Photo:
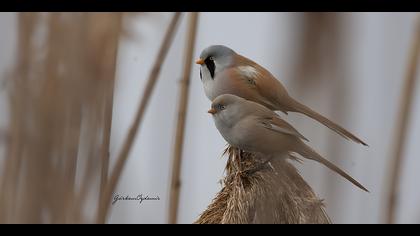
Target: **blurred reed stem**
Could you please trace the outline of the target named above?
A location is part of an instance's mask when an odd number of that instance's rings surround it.
[[[137,134],[143,117],[157,80],[159,76],[162,65],[165,59],[173,38],[175,34],[177,23],[181,14],[182,13],[176,12],[173,17],[166,32],[148,79],[146,86],[145,86],[141,100],[133,122],[127,135],[120,153],[117,157],[115,166],[101,196],[97,213],[97,223],[105,223],[108,213],[113,192],[115,189],[119,180],[130,151],[135,138]]]
[[[7,150],[5,155],[9,157],[6,160],[2,171],[0,199],[0,223],[8,223],[11,217],[14,216],[13,210],[16,206],[16,199],[12,196],[16,196],[17,188],[14,188],[18,181],[21,165],[22,143],[19,139],[19,134],[21,129],[20,124],[22,123],[20,114],[23,114],[22,107],[18,105],[22,102],[20,97],[15,97],[9,101],[11,105],[10,112],[10,122],[8,132],[10,139],[7,145]],[[29,66],[30,58],[32,58],[32,51],[30,39],[38,19],[37,14],[32,13],[18,14],[18,28],[17,57],[16,67],[20,69],[14,71],[16,77],[17,83],[23,83],[28,80]]]
[[[179,203],[179,199],[181,184],[180,176],[182,161],[182,154],[184,141],[185,125],[189,93],[189,87],[191,74],[191,70],[193,62],[193,56],[195,44],[198,19],[199,12],[189,12],[188,27],[184,56],[184,63],[182,79],[180,85],[180,94],[178,102],[178,113],[173,157],[172,176],[171,180],[170,193],[169,214],[168,221],[171,225],[177,223],[177,218]]]
[[[118,52],[118,37],[110,37],[105,40],[109,40],[109,44],[117,46],[103,49],[108,51],[106,52],[108,56],[104,58],[107,59],[102,65],[101,71],[102,71],[105,78],[108,83],[106,86],[104,95],[105,97],[105,108],[104,110],[105,114],[104,131],[102,147],[102,161],[100,191],[101,195],[105,193],[105,188],[108,180],[108,176],[110,153],[110,148],[111,126],[112,122],[113,102],[115,80],[116,72],[116,68]],[[123,21],[122,13],[119,14],[112,23],[115,23],[113,28],[117,33],[113,35],[120,35],[122,31],[122,19]]]
[[[398,200],[399,185],[401,176],[401,171],[404,159],[404,148],[406,144],[407,133],[410,122],[410,117],[412,109],[412,105],[414,96],[414,92],[417,75],[417,67],[419,62],[420,44],[420,15],[417,15],[414,31],[412,43],[408,56],[407,67],[401,98],[396,125],[394,140],[394,145],[392,148],[393,158],[391,161],[390,171],[389,192],[387,203],[386,223],[390,224],[395,223]]]
[[[97,202],[103,168],[108,157],[102,158],[109,147],[109,130],[112,113],[112,92],[114,83],[116,56],[120,34],[122,13],[18,13],[18,53],[14,72],[8,79],[7,91],[9,96],[9,123],[7,132],[9,137],[6,147],[6,160],[1,173],[2,177],[0,197],[0,223],[83,223],[96,222],[95,216],[89,214],[88,208],[94,206]]]

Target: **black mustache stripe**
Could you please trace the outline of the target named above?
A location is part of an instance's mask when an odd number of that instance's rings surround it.
[[[214,79],[215,69],[215,64],[213,60],[210,60],[210,57],[209,57],[204,60],[206,61],[204,61],[211,75],[212,79]]]

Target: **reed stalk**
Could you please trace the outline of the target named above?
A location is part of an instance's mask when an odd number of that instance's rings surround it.
[[[7,79],[7,89],[9,105],[9,123],[7,132],[6,159],[1,173],[2,177],[0,196],[0,223],[91,223],[97,220],[85,209],[96,204],[92,199],[98,199],[103,165],[106,160],[103,154],[109,147],[109,130],[112,112],[108,111],[112,104],[112,93],[115,73],[116,55],[120,33],[122,15],[118,13],[18,13],[18,53],[14,71]],[[83,188],[91,191],[82,191]]]
[[[182,13],[176,12],[173,17],[166,32],[148,79],[147,83],[143,91],[143,94],[133,122],[126,137],[121,150],[117,158],[117,160],[108,182],[100,199],[97,215],[97,223],[105,223],[108,213],[113,192],[116,187],[127,159],[135,138],[137,134],[143,117],[153,91],[155,85],[160,73],[162,65],[165,59],[173,38],[175,34],[177,23],[181,14]]]
[[[389,192],[387,202],[386,223],[390,224],[395,223],[397,205],[398,203],[398,199],[399,185],[401,177],[401,171],[404,160],[404,149],[408,132],[408,128],[410,123],[410,118],[412,111],[412,105],[414,96],[414,92],[418,69],[420,49],[420,15],[417,15],[411,47],[408,56],[407,66],[404,81],[399,108],[394,138],[394,144],[392,147],[392,158],[390,168]]]
[[[179,205],[179,199],[181,184],[180,176],[182,161],[182,155],[184,140],[185,126],[189,93],[189,87],[191,74],[191,70],[193,62],[193,57],[196,35],[198,18],[199,12],[191,12],[188,21],[188,28],[184,56],[184,63],[182,79],[180,85],[180,96],[178,102],[178,113],[173,158],[172,175],[170,189],[170,194],[169,215],[168,222],[174,225],[177,221],[177,217]]]

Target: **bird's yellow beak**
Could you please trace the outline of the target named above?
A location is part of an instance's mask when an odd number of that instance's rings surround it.
[[[201,65],[205,63],[203,59],[199,58],[198,61],[197,59],[195,63]]]
[[[213,108],[212,107],[209,111],[208,109],[208,113],[212,114],[213,115],[218,112]]]

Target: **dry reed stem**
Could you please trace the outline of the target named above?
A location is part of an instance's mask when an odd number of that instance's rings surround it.
[[[87,197],[98,193],[101,172],[104,135],[107,125],[106,98],[109,94],[109,86],[113,86],[115,70],[115,53],[117,49],[120,28],[118,18],[121,14],[87,13],[19,13],[19,25],[18,56],[15,71],[8,84],[10,123],[7,132],[10,136],[6,151],[6,161],[4,167],[0,197],[0,223],[88,223],[97,221],[85,215],[84,209],[91,204],[88,200],[98,196]],[[84,188],[92,190],[81,197],[79,189]],[[79,187],[76,180],[78,176],[83,187]]]
[[[108,213],[113,192],[115,189],[120,177],[135,138],[139,128],[147,106],[154,88],[154,86],[157,80],[163,63],[165,59],[175,33],[177,24],[181,13],[177,12],[174,15],[166,32],[154,64],[143,92],[143,96],[141,100],[133,122],[127,135],[120,153],[119,154],[114,168],[103,193],[100,199],[97,215],[97,223],[105,223]]]
[[[185,49],[183,74],[180,86],[180,95],[178,103],[178,118],[175,139],[173,159],[172,174],[170,189],[170,194],[169,213],[168,222],[174,225],[177,221],[177,216],[179,204],[179,199],[181,184],[180,176],[182,161],[182,155],[184,139],[185,125],[189,93],[189,88],[193,58],[198,18],[198,12],[191,12],[190,14]]]
[[[21,131],[20,122],[21,124],[21,117],[15,114],[23,114],[22,106],[18,106],[21,102],[22,98],[16,97],[10,101],[11,105],[11,121],[7,132],[10,134],[10,138],[5,155],[10,157],[6,159],[2,172],[2,178],[0,198],[0,222],[7,223],[12,210],[16,205],[16,199],[12,196],[15,196],[17,189],[12,187],[15,186],[19,176],[18,175],[20,169],[22,144],[19,139],[19,134]],[[29,62],[32,57],[32,49],[30,43],[30,37],[33,32],[38,19],[36,14],[29,13],[27,14],[19,14],[18,19],[18,40],[17,44],[18,53],[16,66],[21,70],[15,71],[16,81],[18,83],[25,83],[28,79]]]
[[[104,94],[105,98],[105,105],[104,112],[105,114],[104,131],[102,149],[102,161],[100,191],[101,194],[103,194],[108,180],[108,176],[110,153],[109,151],[110,147],[111,127],[112,121],[113,103],[114,89],[116,68],[118,43],[119,37],[108,37],[107,39],[111,45],[116,45],[115,47],[107,48],[102,49],[105,50],[109,50],[105,53],[109,55],[103,58],[107,61],[105,61],[100,69],[103,74],[104,79],[108,82],[106,86],[106,90]],[[122,31],[122,21],[123,17],[122,13],[118,13],[118,14],[114,21],[110,22],[110,23],[114,24],[114,28],[118,33],[112,35],[120,35]],[[104,26],[101,30],[107,30]],[[92,41],[100,40],[102,39],[95,39]]]
[[[225,152],[229,155],[226,167],[226,175],[223,180],[223,187],[212,202],[195,223],[202,224],[229,224],[274,223],[278,224],[283,223],[293,224],[304,223],[331,223],[324,209],[322,201],[318,199],[312,189],[299,174],[295,167],[288,162],[288,159],[299,161],[296,157],[290,156],[281,156],[273,158],[270,165],[266,165],[258,171],[252,171],[262,165],[266,157],[254,155],[246,152],[241,152],[237,149],[232,147],[228,147]]]
[[[408,128],[409,125],[415,86],[417,75],[417,67],[419,62],[420,46],[420,15],[417,15],[412,44],[409,52],[407,69],[404,82],[404,86],[402,92],[402,98],[401,98],[395,132],[394,139],[394,145],[392,150],[393,156],[391,167],[389,186],[389,193],[387,201],[388,201],[387,206],[386,223],[390,224],[395,223],[395,212],[398,199],[399,183],[401,176],[401,168],[403,163],[404,157],[403,153],[406,141]]]

